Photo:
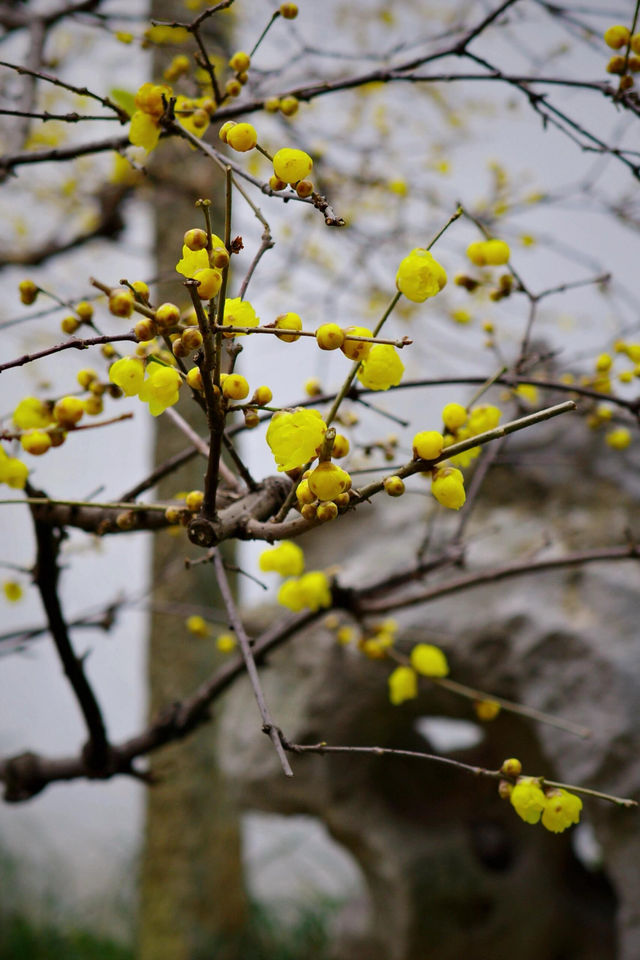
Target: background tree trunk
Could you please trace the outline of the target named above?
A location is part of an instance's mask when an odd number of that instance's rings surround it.
[[[138,957],[142,960],[196,960],[213,952],[222,957],[220,941],[231,942],[245,922],[246,904],[240,853],[239,819],[217,763],[215,722],[153,756],[151,770],[159,782],[148,791],[145,837],[142,859]],[[148,658],[150,714],[191,690],[211,672],[220,658],[212,638],[198,638],[185,632],[185,615],[170,615],[162,610],[170,605],[216,605],[217,591],[211,567],[207,564],[187,571],[175,559],[175,540],[168,531],[155,538],[153,562],[153,606],[162,608],[152,614]],[[185,306],[189,298],[177,295],[175,267],[186,228],[203,225],[201,213],[194,208],[196,198],[217,196],[224,186],[197,154],[185,159],[184,145],[163,144],[150,174],[168,185],[154,192],[156,259],[159,279],[173,279],[171,285],[158,283],[159,301],[171,300]],[[158,498],[173,497],[178,490],[202,489],[205,462],[200,456],[158,487]],[[157,420],[155,461],[160,464],[189,443],[166,417]],[[152,16],[158,19],[183,18],[185,9],[168,0],[154,0]],[[180,413],[200,429],[203,421],[191,398],[185,396],[180,403]],[[170,55],[161,51],[156,55],[155,74],[159,78]],[[185,184],[183,193],[176,194],[175,181]],[[185,539],[185,556],[193,551]]]

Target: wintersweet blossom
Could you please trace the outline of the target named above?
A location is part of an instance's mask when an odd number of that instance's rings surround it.
[[[430,677],[445,677],[449,672],[449,667],[445,654],[438,646],[423,643],[415,645],[410,654],[411,665],[417,673]]]
[[[548,830],[555,833],[562,832],[570,826],[579,822],[580,814],[582,807],[582,800],[577,796],[561,788],[554,788],[546,790],[546,801],[542,816],[542,825]]]
[[[249,301],[237,297],[225,299],[225,303],[223,319],[223,324],[231,326],[254,327],[258,326],[260,322],[255,310]],[[224,333],[226,337],[244,336],[244,333]]]
[[[304,609],[309,609],[314,612],[319,609],[331,606],[332,599],[329,581],[326,575],[320,571],[312,571],[297,579],[290,579],[283,583],[278,593],[278,602],[294,612],[298,612]]]
[[[404,370],[404,366],[396,350],[392,345],[384,344],[374,344],[366,357],[362,361],[357,377],[365,388],[375,390],[386,390],[400,383]]]
[[[403,666],[398,666],[388,677],[389,696],[390,702],[394,705],[398,705],[407,700],[417,698],[418,688],[417,675],[411,667]]]
[[[23,462],[16,458],[8,456],[2,447],[0,447],[0,483],[6,483],[10,488],[17,489],[24,489],[28,475],[28,467]]]
[[[36,397],[28,396],[20,400],[13,413],[12,418],[15,425],[18,429],[32,429],[43,428],[49,425],[53,419],[50,408],[46,403]]]
[[[295,183],[307,177],[311,170],[313,165],[312,158],[305,152],[301,150],[292,148],[281,148],[275,155],[273,159],[273,165],[275,176],[286,183]]]
[[[164,85],[158,85],[148,82],[140,87],[135,97],[136,110],[132,117],[129,134],[129,140],[133,145],[143,147],[147,153],[151,152],[156,146],[160,136],[160,121],[165,111],[165,102],[172,94],[171,87]]]
[[[292,470],[303,465],[315,457],[317,448],[321,445],[327,427],[318,410],[299,408],[292,411],[278,411],[271,420],[265,437],[280,471]]]
[[[396,279],[397,289],[412,302],[421,302],[438,294],[444,287],[447,281],[447,276],[443,267],[437,262],[429,251],[423,248],[414,248],[409,255],[402,260],[398,268]]]
[[[138,394],[143,383],[145,370],[144,364],[141,359],[134,357],[123,357],[113,363],[109,369],[109,379],[120,388],[124,392],[126,396],[133,396]]]
[[[144,402],[148,403],[150,412],[153,416],[157,416],[170,406],[174,405],[178,401],[181,376],[174,368],[155,363],[149,365],[148,376],[144,381],[139,391],[139,398]]]
[[[304,555],[302,550],[294,541],[283,540],[278,546],[266,549],[260,554],[259,561],[260,569],[264,572],[276,572],[284,577],[299,577],[304,571]]]
[[[532,824],[538,823],[545,808],[546,802],[546,797],[539,783],[535,778],[527,777],[520,777],[513,789],[510,796],[510,801],[516,812],[525,822]]]
[[[203,248],[194,250],[183,243],[182,252],[182,257],[176,265],[176,271],[186,277],[192,277],[200,270],[210,268],[209,252]],[[224,242],[216,235],[212,235],[211,239],[212,243],[212,250],[219,248],[224,248]]]

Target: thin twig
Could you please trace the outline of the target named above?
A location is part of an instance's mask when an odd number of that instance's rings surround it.
[[[261,716],[263,724],[263,731],[268,734],[272,741],[285,775],[291,777],[293,773],[283,748],[282,736],[275,724],[265,700],[250,643],[233,598],[220,552],[216,549],[213,558],[217,581],[229,619],[229,623],[236,634],[246,669]]]
[[[379,756],[398,756],[428,761],[447,766],[469,773],[477,777],[483,777],[498,781],[504,778],[504,774],[499,770],[493,771],[440,755],[425,752],[374,746],[331,746],[324,742],[308,745],[304,745],[285,742],[285,749],[300,755],[305,753],[322,754],[359,754]],[[636,801],[577,786],[551,781],[542,777],[538,779],[542,785],[562,788],[577,793],[608,801],[617,805],[632,808],[638,805]]]
[[[118,342],[138,342],[133,330],[125,334],[104,335],[92,338],[82,339],[74,337],[56,345],[31,354],[26,354],[14,360],[0,364],[0,373],[12,368],[21,366],[67,349],[85,350],[92,346],[100,345]]]

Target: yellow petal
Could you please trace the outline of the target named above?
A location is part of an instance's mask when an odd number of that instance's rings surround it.
[[[132,118],[129,134],[129,140],[133,145],[143,147],[147,153],[151,152],[157,144],[160,134],[160,129],[152,117],[142,111],[138,110],[134,114]]]

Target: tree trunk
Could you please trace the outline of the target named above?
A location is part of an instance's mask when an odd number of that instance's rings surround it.
[[[226,954],[220,943],[231,943],[245,921],[246,903],[241,864],[238,814],[230,800],[217,761],[214,721],[183,741],[154,754],[151,769],[158,782],[148,791],[145,838],[142,858],[138,957],[142,960],[193,960]],[[202,639],[186,633],[185,614],[174,615],[165,612],[168,605],[218,605],[213,570],[208,564],[185,570],[182,557],[194,552],[181,528],[177,537],[166,531],[155,537],[153,564],[153,606],[149,652],[150,715],[197,686],[214,668],[221,658],[211,637]],[[159,278],[178,278],[174,271],[181,249],[182,235],[187,228],[204,225],[193,201],[225,189],[212,164],[196,154],[185,156],[185,145],[162,144],[150,174],[168,186],[156,192],[156,259]],[[204,461],[201,456],[158,484],[158,498],[170,497],[180,490],[203,489]],[[157,420],[155,459],[158,464],[187,446],[189,442],[166,417]],[[186,394],[181,400],[179,412],[201,432],[203,417]],[[182,306],[189,302],[174,281],[170,286],[159,284],[158,303],[168,299]],[[152,17],[170,20],[181,15],[169,0],[155,0]],[[156,59],[156,76],[160,76],[166,57],[162,52]],[[175,182],[184,184],[184,193],[176,195]]]

